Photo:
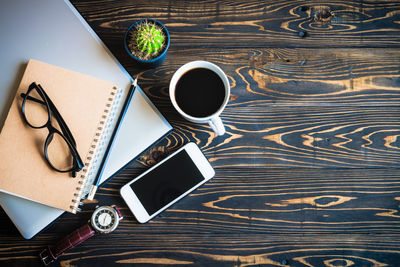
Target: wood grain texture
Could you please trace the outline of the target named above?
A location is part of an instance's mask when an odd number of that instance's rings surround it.
[[[228,107],[222,117],[226,127],[227,134],[221,137],[215,135],[210,129],[208,125],[201,125],[182,122],[180,118],[171,121],[177,129],[164,143],[170,146],[179,146],[190,140],[196,141],[215,167],[224,167],[243,166],[260,167],[264,166],[275,167],[312,167],[320,168],[324,167],[357,168],[397,167],[399,160],[399,139],[400,129],[398,108],[355,108],[297,107],[285,108],[261,107],[253,108],[249,107]],[[192,131],[197,131],[196,135],[192,137]]]
[[[147,94],[161,107],[169,104],[168,95],[169,82],[174,72],[182,65],[190,61],[199,59],[213,62],[222,68],[228,76],[231,86],[231,96],[230,107],[263,107],[330,106],[362,106],[375,107],[400,105],[400,51],[396,49],[288,49],[281,48],[277,49],[190,49],[178,50],[170,49],[167,58],[166,64],[154,70],[139,70],[141,83]]]
[[[398,266],[400,261],[400,169],[398,165],[400,148],[400,1],[254,1],[187,1],[129,0],[113,1],[73,0],[74,5],[132,76],[139,75],[139,85],[174,127],[173,133],[147,151],[98,191],[95,200],[87,203],[80,215],[64,214],[44,231],[31,240],[24,240],[4,212],[0,211],[0,266],[41,266],[37,256],[44,247],[55,242],[88,221],[95,206],[117,204],[126,216],[113,234],[94,237],[63,255],[54,266],[109,266],[113,265],[144,266],[192,265],[205,266]],[[189,141],[196,142],[215,167],[216,177],[146,224],[138,224],[119,195],[120,187]],[[170,103],[168,93],[169,82],[174,72],[184,63],[199,59],[210,61],[220,66],[227,73],[232,89],[230,101],[222,116],[228,134],[216,137],[208,125],[187,122],[179,116]],[[168,26],[172,39],[166,62],[156,69],[143,69],[135,65],[123,50],[123,33],[133,21],[148,17],[159,19]],[[299,31],[307,32],[304,38],[298,36]]]
[[[157,235],[201,233],[233,234],[254,234],[258,233],[287,234],[307,233],[312,234],[326,233],[330,234],[373,233],[380,234],[385,233],[400,234],[399,208],[400,202],[400,170],[374,169],[305,169],[235,168],[216,168],[216,177],[146,224],[138,224],[132,214],[119,196],[119,188],[145,169],[128,168],[103,187],[96,195],[96,203],[83,206],[85,211],[77,216],[65,214],[38,237],[54,238],[67,233],[88,220],[96,204],[116,204],[121,207],[124,218],[118,230],[128,234],[136,234],[145,233]],[[0,236],[16,239],[18,235],[17,231],[10,232],[11,221],[8,226],[0,229]]]
[[[226,234],[233,233],[237,234],[244,233],[272,233],[276,234],[291,233],[333,233],[337,234],[352,233],[393,233],[400,234],[399,208],[400,202],[400,170],[370,169],[306,169],[236,168],[217,168],[215,177],[210,181],[159,216],[146,224],[137,224],[131,213],[123,206],[126,220],[122,224],[122,228],[131,233],[151,233],[155,234],[188,233],[215,233]],[[137,169],[126,169],[122,177],[113,178],[113,185],[106,185],[105,189],[99,192],[103,201],[112,202],[118,201],[114,190],[128,181],[137,174]]]
[[[248,166],[293,167],[330,167],[356,168],[397,167],[400,143],[398,137],[400,133],[398,113],[400,80],[400,52],[395,49],[363,49],[361,53],[358,49],[259,49],[255,50],[239,49],[206,51],[201,49],[187,49],[184,55],[178,51],[170,51],[166,64],[155,70],[141,71],[140,76],[142,87],[176,129],[164,144],[170,147],[178,147],[191,140],[197,142],[216,167]],[[170,103],[168,95],[169,81],[176,70],[183,64],[193,59],[204,59],[218,64],[228,75],[231,83],[231,100],[222,115],[228,133],[222,137],[218,137],[211,131],[209,126],[186,122],[175,112]]]
[[[261,233],[248,235],[221,235],[211,234],[207,235],[187,234],[156,235],[140,234],[127,235],[116,232],[112,237],[96,236],[88,240],[78,248],[74,248],[60,259],[59,266],[108,266],[124,264],[128,266],[146,266],[150,265],[169,266],[193,265],[200,266],[336,266],[393,266],[400,255],[398,240],[394,240],[392,235],[323,235],[278,235]],[[28,246],[18,246],[10,245],[9,250],[0,252],[1,258],[0,264],[4,266],[31,266],[39,261],[30,256],[32,248]],[[108,242],[112,242],[116,246],[110,246]],[[41,240],[44,245],[47,240]]]
[[[399,256],[398,244],[390,242],[391,238],[386,236],[374,238],[366,238],[355,235],[349,236],[337,236],[333,238],[322,235],[315,241],[315,236],[290,236],[285,237],[265,234],[245,236],[241,235],[234,235],[230,237],[212,235],[206,236],[188,235],[173,235],[168,238],[153,239],[152,236],[139,236],[135,238],[138,242],[142,240],[147,241],[148,246],[136,245],[130,239],[127,243],[121,235],[122,243],[140,250],[135,252],[129,251],[123,252],[116,255],[109,255],[108,262],[139,264],[140,263],[172,265],[183,265],[194,264],[204,266],[282,266],[286,265],[295,266],[320,266],[329,263],[333,266],[345,266],[343,262],[353,263],[357,266],[383,266]],[[66,260],[65,263],[74,263],[74,260]],[[92,262],[89,257],[87,262]]]
[[[375,1],[371,0],[333,1],[262,1],[250,0],[233,1],[229,0],[221,1],[208,0],[198,1],[188,1],[184,0],[172,1],[135,1],[131,0],[117,1],[105,0],[107,1],[72,1],[99,34],[109,41],[115,41],[115,37],[123,34],[130,24],[139,19],[148,18],[155,18],[165,23],[171,34],[173,48],[199,47],[203,48],[220,47],[243,47],[247,48],[270,47],[399,47],[400,28],[399,23],[400,1]],[[305,39],[298,36],[300,30],[307,33]]]

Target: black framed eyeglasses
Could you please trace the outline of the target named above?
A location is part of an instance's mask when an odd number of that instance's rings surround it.
[[[72,177],[76,177],[76,172],[80,171],[83,167],[83,163],[76,147],[76,142],[73,137],[72,134],[61,115],[40,84],[32,82],[29,87],[25,95],[23,92],[20,96],[23,98],[22,107],[22,113],[24,121],[31,127],[35,129],[47,128],[49,132],[45,141],[44,150],[45,159],[53,170],[60,172],[72,172]],[[52,114],[57,122],[61,132],[53,126]]]

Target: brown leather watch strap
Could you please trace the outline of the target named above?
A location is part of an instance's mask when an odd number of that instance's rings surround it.
[[[118,207],[114,205],[115,206],[112,206],[116,211],[118,214],[121,220],[122,218],[123,220],[123,216],[121,212]]]
[[[88,224],[86,224],[71,233],[52,247],[48,247],[39,254],[44,264],[47,265],[56,259],[67,250],[81,243],[96,234],[93,228]]]

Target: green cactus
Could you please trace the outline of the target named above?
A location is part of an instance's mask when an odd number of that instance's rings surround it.
[[[145,20],[135,26],[131,34],[130,40],[128,45],[133,55],[140,59],[145,60],[149,60],[158,56],[162,52],[165,45],[165,35],[162,29],[162,27],[157,24],[150,21]]]

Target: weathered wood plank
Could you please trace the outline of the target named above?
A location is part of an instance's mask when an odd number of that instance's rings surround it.
[[[283,107],[271,107],[257,103],[253,106],[236,106],[230,103],[222,115],[227,133],[223,136],[217,136],[207,124],[198,124],[187,122],[176,113],[164,113],[174,126],[176,130],[162,142],[172,150],[189,141],[197,142],[205,154],[215,167],[231,167],[235,166],[262,167],[302,167],[325,168],[358,168],[397,167],[400,160],[399,156],[400,140],[400,114],[397,107]]]
[[[170,50],[165,64],[157,69],[147,70],[135,70],[131,75],[135,75],[140,72],[139,80],[141,85],[156,104],[161,107],[169,104],[168,93],[169,82],[174,72],[182,65],[193,60],[207,60],[220,66],[229,77],[232,95],[230,103],[231,106],[249,106],[254,107],[258,105],[271,106],[375,106],[400,106],[400,51],[396,49],[255,49],[186,49],[182,50]]]
[[[215,177],[209,182],[156,218],[147,224],[132,226],[136,221],[128,209],[123,209],[128,218],[122,225],[131,232],[170,233],[231,233],[256,233],[260,232],[281,233],[400,233],[399,209],[400,201],[400,169],[372,169],[368,170],[362,169],[353,170],[345,169],[277,169],[227,168],[217,168]],[[106,186],[105,190],[100,192],[103,200],[117,201],[118,192],[116,188],[132,179],[128,169],[124,178],[114,180],[114,185]]]
[[[217,168],[215,177],[200,188],[146,224],[138,224],[119,195],[119,188],[146,169],[128,168],[97,192],[95,203],[84,205],[84,212],[77,216],[66,213],[45,231],[36,237],[32,242],[45,238],[56,239],[71,231],[88,220],[95,205],[116,204],[120,206],[125,218],[119,228],[119,232],[127,235],[148,234],[159,236],[174,234],[189,234],[193,233],[207,235],[211,233],[220,234],[255,234],[260,233],[283,234],[335,234],[368,233],[381,234],[385,233],[400,234],[399,208],[400,202],[400,169],[306,169],[299,168],[289,169]],[[15,229],[0,228],[0,240],[17,240],[24,242]]]
[[[362,53],[355,49],[267,49],[257,50],[235,49],[212,51],[198,50],[187,50],[188,56],[175,52],[171,53],[165,65],[155,70],[142,71],[140,75],[141,86],[177,129],[164,143],[170,147],[177,147],[188,141],[196,141],[206,152],[216,166],[239,166],[308,167],[392,167],[398,164],[399,133],[400,65],[400,53],[396,50],[364,49]],[[232,89],[231,101],[222,116],[229,133],[223,137],[216,137],[207,125],[200,125],[187,122],[173,110],[168,97],[169,82],[174,71],[181,65],[188,61],[199,58],[215,62],[224,69],[230,78]]]
[[[174,1],[150,1],[146,0],[136,1],[131,0],[117,1],[72,1],[72,2],[101,37],[106,39],[108,45],[115,45],[120,42],[125,30],[136,20],[144,18],[155,18],[165,23],[171,34],[173,48],[200,47],[204,48],[219,47],[244,47],[248,48],[263,47],[400,47],[399,19],[400,1],[364,1],[360,0],[342,1],[258,1],[254,0],[228,1],[188,1],[184,0]],[[299,31],[306,31],[306,38],[299,37]]]
[[[110,236],[103,235],[93,237],[77,247],[72,249],[61,257],[58,262],[60,266],[109,266],[117,264],[128,264],[132,266],[150,265],[161,266],[170,265],[223,266],[352,266],[393,266],[400,260],[399,235],[359,235],[355,234],[345,235],[296,235],[286,234],[278,235],[261,233],[246,235],[229,234],[219,235],[212,234],[206,235],[189,234],[159,235],[136,234],[128,235],[118,230]],[[38,252],[39,244],[44,246],[49,240],[44,238],[35,245],[18,245],[10,244],[8,249],[0,250],[0,264],[4,266],[40,266],[37,258],[31,255],[33,251]]]

